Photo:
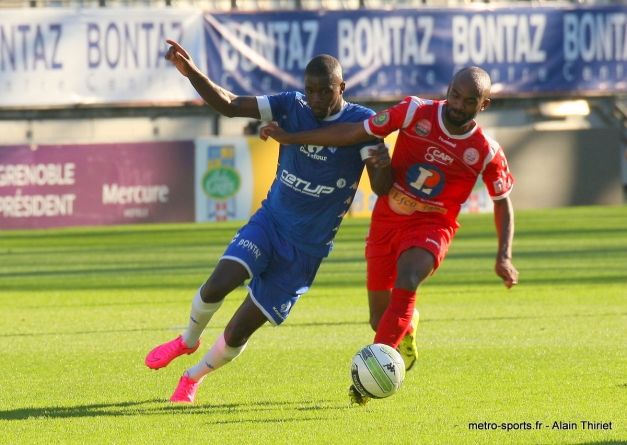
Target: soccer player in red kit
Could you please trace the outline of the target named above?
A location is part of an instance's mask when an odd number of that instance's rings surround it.
[[[417,319],[415,308],[417,287],[434,273],[444,258],[459,225],[456,219],[480,174],[493,200],[498,243],[495,271],[509,289],[518,282],[518,273],[511,262],[514,227],[514,212],[509,196],[514,182],[503,151],[499,144],[485,134],[474,118],[489,105],[490,79],[485,71],[477,67],[467,67],[456,73],[448,89],[446,100],[427,100],[412,96],[363,122],[332,125],[319,130],[288,134],[272,125],[262,129],[262,138],[272,137],[282,143],[301,143],[342,146],[371,139],[385,137],[395,131],[399,133],[392,158],[393,182],[388,195],[378,198],[374,208],[370,230],[366,241],[367,281],[370,309],[370,324],[376,332],[374,343],[384,343],[400,350],[408,370],[416,360],[415,330]],[[352,400],[362,404],[368,400],[351,393]]]

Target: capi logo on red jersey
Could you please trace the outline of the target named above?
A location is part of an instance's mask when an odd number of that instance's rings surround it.
[[[425,155],[425,159],[430,162],[436,162],[445,165],[452,165],[454,159],[450,156],[436,147],[432,147],[427,148],[427,152]]]

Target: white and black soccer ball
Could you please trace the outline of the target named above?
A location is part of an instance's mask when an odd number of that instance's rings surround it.
[[[405,378],[405,366],[402,358],[398,352],[390,346],[382,344],[373,344],[364,347],[357,352],[352,361],[351,366],[351,376],[354,386],[362,395],[373,398],[385,398],[390,396],[397,392],[400,388]]]

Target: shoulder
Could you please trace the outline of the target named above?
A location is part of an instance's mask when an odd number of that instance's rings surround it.
[[[411,109],[428,108],[432,108],[437,109],[441,101],[436,101],[428,99],[421,98],[416,96],[408,96],[401,101],[397,106],[403,106]]]
[[[473,137],[472,145],[481,149],[485,158],[484,165],[495,161],[500,163],[499,159],[505,158],[504,152],[500,144],[494,139],[486,134],[483,129],[479,126]]]
[[[268,95],[266,96],[270,102],[275,104],[279,104],[285,107],[288,107],[296,103],[302,105],[300,107],[309,108],[309,106],[304,95],[302,93],[295,91],[286,91],[288,92],[283,92],[273,95]]]
[[[276,102],[280,102],[282,103],[294,101],[296,96],[298,93],[294,91],[290,92],[282,92],[277,94],[269,95],[264,96],[266,97],[271,101]]]
[[[502,151],[500,144],[494,139],[486,134],[482,127],[478,126],[475,134],[476,138],[480,140],[488,151],[493,156],[500,150]]]
[[[410,123],[418,119],[429,118],[433,113],[437,114],[438,105],[437,101],[427,99],[423,99],[415,96],[408,96],[400,102],[392,107],[380,113],[374,118],[373,123],[376,127],[384,125],[389,121],[394,123],[399,129],[408,127]]]
[[[441,101],[436,101],[425,99],[415,96],[408,96],[400,102],[394,106],[389,109],[398,113],[402,113],[406,115],[410,119],[418,112],[427,112],[433,111],[438,109],[439,103]]]
[[[367,119],[375,114],[375,112],[369,108],[363,106],[358,104],[347,102],[346,106],[343,113],[344,120],[351,122],[360,122]]]
[[[272,105],[275,112],[284,114],[290,118],[295,118],[296,116],[311,115],[311,109],[305,97],[302,93],[295,91],[285,92],[269,97],[270,102]]]
[[[414,103],[418,106],[438,106],[438,104],[444,101],[439,100],[435,100],[427,99],[416,96],[408,96],[402,101],[406,101]]]

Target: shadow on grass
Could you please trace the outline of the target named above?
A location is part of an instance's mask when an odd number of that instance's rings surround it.
[[[65,335],[72,336],[81,335],[104,334],[128,332],[162,332],[166,330],[174,330],[166,328],[161,329],[153,328],[151,329],[127,329],[105,330],[80,331],[64,332],[47,332],[25,333],[16,333],[0,334],[0,338],[21,337],[31,337],[54,336],[61,336]]]
[[[170,265],[130,266],[121,268],[119,267],[114,268],[100,267],[88,268],[77,270],[57,270],[12,272],[0,273],[0,278],[9,278],[13,279],[20,278],[28,278],[35,277],[39,278],[60,276],[67,277],[97,276],[112,275],[135,275],[139,274],[148,275],[158,275],[163,272],[167,272],[184,271],[188,272],[197,269],[204,271],[209,270],[206,264],[191,263],[186,264]],[[209,266],[213,268],[214,264]]]
[[[529,238],[542,238],[548,236],[554,239],[558,239],[564,237],[588,237],[593,238],[602,235],[620,235],[625,234],[626,230],[624,227],[609,227],[583,229],[579,227],[564,229],[556,229],[550,226],[544,230],[530,230],[523,226],[516,229],[516,239]],[[493,238],[495,235],[493,226],[488,223],[485,227],[475,228],[472,232],[461,229],[457,237],[463,239]]]
[[[585,318],[608,317],[616,317],[627,316],[626,312],[615,313],[581,314],[579,313],[541,316],[541,315],[528,316],[496,317],[456,318],[421,319],[420,324],[431,323],[470,322],[501,321],[532,320],[544,319],[565,318]],[[187,326],[167,326],[169,327],[155,328],[113,329],[103,330],[56,332],[36,332],[26,333],[20,332],[14,333],[0,334],[0,338],[25,337],[70,336],[124,333],[139,332],[143,333],[152,332],[177,331],[184,332]],[[360,326],[370,326],[367,320],[362,321],[308,322],[304,323],[294,322],[286,323],[281,325],[282,329],[296,328],[297,329],[313,327]],[[222,330],[226,325],[215,323],[206,328]],[[261,329],[275,329],[269,324],[264,324]],[[627,388],[627,384],[617,386]]]
[[[627,441],[619,440],[621,441],[602,441],[588,442],[584,442],[577,445],[627,445]]]
[[[276,421],[286,422],[283,410],[287,408],[297,411],[313,411],[320,412],[346,409],[329,400],[323,400],[308,402],[297,402],[263,401],[240,404],[232,403],[228,404],[174,404],[162,399],[150,399],[152,400],[57,407],[22,408],[0,411],[0,419],[5,420],[54,419],[101,417],[114,417],[155,415],[168,414],[204,414],[221,417],[215,423],[238,423],[243,421],[238,415],[248,412],[277,410],[280,414]],[[255,419],[248,422],[272,422],[274,419]],[[231,414],[237,417],[232,420],[224,419],[226,414]],[[313,420],[311,419],[296,419],[300,420]]]
[[[614,312],[610,313],[576,313],[568,314],[550,315],[542,316],[544,315],[522,316],[500,317],[487,317],[465,318],[445,318],[420,320],[420,323],[431,323],[433,322],[438,323],[442,322],[446,323],[453,322],[469,322],[482,321],[529,320],[564,318],[584,318],[607,317],[619,317],[627,315],[625,312]]]
[[[51,240],[62,239],[78,239],[82,242],[89,238],[134,237],[142,236],[154,238],[158,236],[171,237],[177,234],[184,234],[188,233],[206,235],[216,237],[220,233],[225,233],[225,237],[229,236],[243,224],[240,222],[229,222],[231,223],[195,224],[171,224],[166,226],[154,224],[100,227],[73,227],[54,229],[41,229],[14,231],[3,231],[0,240],[23,239],[31,240],[34,238]]]
[[[50,261],[45,265],[41,261],[37,262],[37,266],[41,268],[48,266],[53,266],[58,269],[52,270],[26,270],[18,271],[10,270],[0,273],[0,279],[8,278],[13,279],[25,278],[72,277],[119,275],[140,275],[144,276],[155,275],[157,276],[164,272],[173,273],[179,271],[186,271],[189,275],[190,271],[200,270],[208,276],[218,264],[218,258],[212,261],[171,264],[164,264],[160,260],[147,258],[143,262],[143,264],[136,260],[130,261],[121,268],[121,261],[116,262],[116,267],[110,267],[107,265],[96,266],[89,268],[78,268],[81,266],[74,263],[69,264],[67,261]],[[356,263],[361,264],[364,260],[360,257],[326,260],[328,263]],[[59,269],[59,264],[66,264],[66,267]],[[68,269],[70,267],[77,267],[74,270]],[[150,254],[156,255],[155,251]]]
[[[102,274],[87,285],[84,281],[76,282],[67,281],[61,282],[42,282],[37,280],[35,276],[27,282],[17,282],[3,283],[0,276],[0,291],[82,291],[99,290],[120,291],[161,289],[166,288],[177,290],[190,290],[197,282],[201,282],[207,276],[198,269],[200,279],[194,281],[193,284],[177,282],[178,276],[170,280],[166,278],[154,279],[149,283],[134,284],[129,282],[126,275],[122,277],[118,276],[107,277]],[[623,273],[618,273],[614,275],[579,277],[568,276],[560,277],[534,278],[524,277],[520,280],[520,285],[535,285],[572,286],[590,284],[594,285],[621,284],[627,282],[627,276]],[[428,286],[433,288],[461,286],[465,289],[468,285],[479,286],[496,285],[499,289],[503,286],[497,276],[484,279],[464,276],[457,277],[452,276],[445,279],[428,281]],[[314,283],[316,289],[331,288],[335,289],[342,288],[365,287],[365,275],[351,279],[333,280],[320,276],[319,280]],[[55,273],[59,278],[69,273]]]
[[[149,332],[180,331],[185,331],[186,326],[170,326],[172,327],[154,328],[116,329],[102,330],[57,332],[15,333],[0,334],[0,338],[23,337],[30,337],[63,336],[92,335],[117,333],[140,332],[144,333]],[[326,322],[304,323],[296,323],[281,325],[285,327],[291,328],[337,326],[347,326],[354,325],[358,326],[367,325],[368,321],[341,321],[339,322]],[[207,328],[223,329],[226,325],[215,323]],[[262,329],[273,329],[274,327],[269,324],[265,324]]]

